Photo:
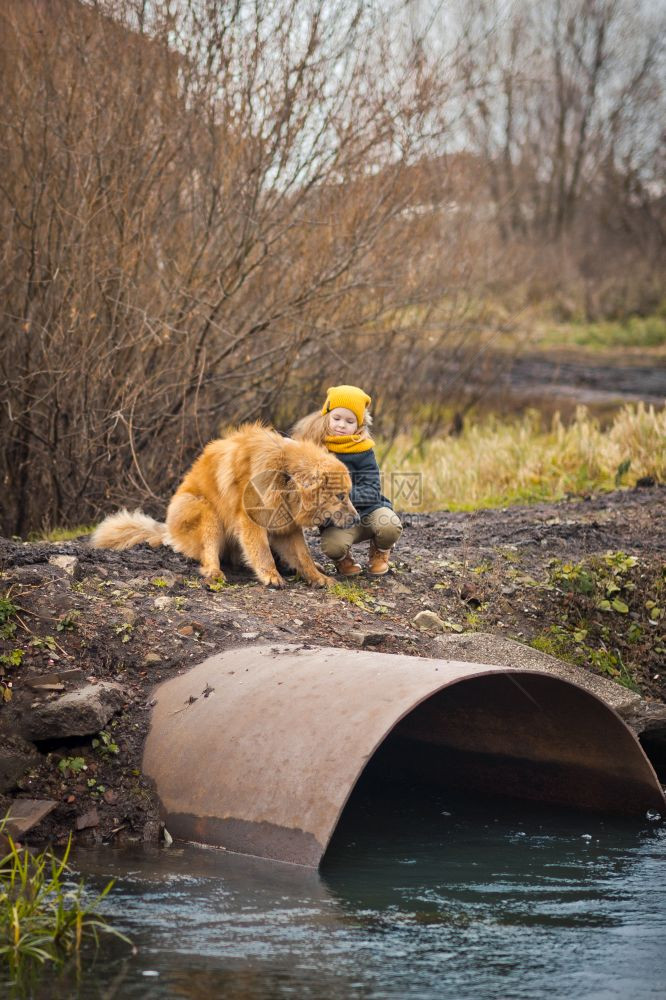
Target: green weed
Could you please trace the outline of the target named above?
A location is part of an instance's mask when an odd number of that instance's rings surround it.
[[[608,676],[622,685],[635,692],[640,692],[640,688],[628,667],[624,664],[619,648],[612,652],[604,648],[596,650],[587,650],[587,655],[591,666],[598,672]]]
[[[365,611],[372,610],[369,605],[370,599],[366,591],[356,583],[349,581],[337,581],[327,589],[329,593],[358,607]]]
[[[35,636],[29,641],[28,646],[38,650],[52,652],[56,651],[57,645],[55,638],[50,635],[41,637]]]
[[[514,548],[508,546],[504,547],[499,547],[495,549],[495,553],[502,558],[514,566],[519,565],[522,559],[522,555]]]
[[[78,756],[62,757],[58,764],[58,768],[65,777],[77,774],[87,769],[85,758]]]
[[[638,559],[621,551],[608,551],[601,557],[576,564],[564,563],[556,559],[550,561],[550,582],[564,592],[594,598],[596,608],[602,611],[614,611],[621,614],[628,614],[629,607],[626,601],[635,588],[635,584],[630,578],[630,571],[638,565]]]
[[[129,939],[111,926],[98,912],[101,903],[113,887],[113,880],[96,896],[91,898],[83,883],[74,886],[69,879],[70,871],[67,863],[71,847],[71,835],[63,856],[60,860],[48,848],[37,855],[18,848],[12,838],[8,838],[8,851],[0,860],[0,957],[7,961],[14,977],[19,974],[29,961],[61,963],[67,956],[80,953],[83,945],[90,941],[98,947],[101,933],[109,933],[130,944]],[[0,824],[1,832],[5,822]]]
[[[0,638],[10,639],[14,634],[17,626],[14,620],[18,613],[19,607],[12,601],[9,590],[3,597],[0,597]]]
[[[576,665],[591,668],[601,674],[608,676],[618,683],[638,693],[640,688],[630,667],[625,664],[620,649],[609,650],[602,641],[600,648],[594,648],[586,643],[589,630],[582,628],[568,628],[564,626],[553,625],[543,634],[532,639],[529,643],[531,647],[547,654]]]
[[[92,747],[101,755],[105,757],[119,754],[119,747],[112,739],[109,733],[105,731],[101,731],[98,735],[98,737],[92,740]]]
[[[76,610],[72,610],[61,616],[56,625],[57,632],[70,632],[76,630],[80,616],[80,611]]]
[[[133,630],[133,625],[130,623],[124,623],[114,627],[115,634],[121,636],[121,643],[128,643],[131,638]]]
[[[574,663],[576,662],[570,637],[566,630],[558,626],[552,626],[544,633],[535,637],[529,641],[529,645],[533,648],[539,651],[559,659]]]
[[[24,649],[17,648],[6,654],[0,655],[0,665],[10,667],[16,667],[20,666],[24,657],[25,653]]]

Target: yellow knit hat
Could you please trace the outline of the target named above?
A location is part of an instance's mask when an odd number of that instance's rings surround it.
[[[325,404],[320,412],[324,415],[338,407],[343,407],[349,410],[356,416],[359,428],[364,422],[366,408],[371,404],[371,398],[361,389],[355,386],[342,385],[328,388]]]

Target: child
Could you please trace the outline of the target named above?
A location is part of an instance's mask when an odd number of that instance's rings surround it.
[[[382,575],[388,572],[390,551],[402,533],[402,525],[390,502],[380,491],[380,474],[374,452],[374,443],[369,433],[371,418],[367,411],[371,398],[361,389],[355,386],[343,385],[329,388],[323,408],[299,421],[293,429],[293,436],[323,445],[345,464],[352,478],[351,501],[360,516],[360,523],[347,529],[324,525],[321,529],[321,546],[324,553],[335,562],[337,572],[344,576],[354,576],[362,572],[362,568],[351,555],[351,544],[370,540],[368,572],[373,575]]]

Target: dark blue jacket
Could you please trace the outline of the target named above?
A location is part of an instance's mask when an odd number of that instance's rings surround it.
[[[330,452],[348,468],[352,481],[351,502],[358,512],[360,516],[364,516],[381,507],[386,507],[393,509],[390,501],[380,491],[380,472],[373,448],[363,452],[351,453]]]

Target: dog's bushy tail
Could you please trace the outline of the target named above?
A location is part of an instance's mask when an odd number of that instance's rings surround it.
[[[109,516],[103,520],[91,536],[90,544],[94,547],[121,550],[129,548],[142,542],[148,542],[153,548],[165,544],[166,525],[155,520],[138,509],[133,512],[123,509],[117,513]]]

